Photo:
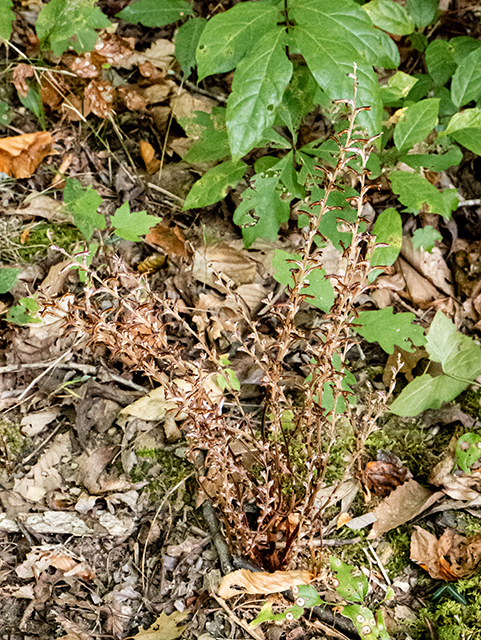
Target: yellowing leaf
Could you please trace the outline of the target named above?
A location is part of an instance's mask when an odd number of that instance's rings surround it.
[[[133,638],[140,640],[174,640],[181,635],[186,626],[187,625],[178,625],[188,616],[187,612],[174,611],[170,616],[166,615],[164,611],[162,612],[154,623],[148,629],[144,629],[141,627],[139,631]]]
[[[313,580],[315,576],[309,571],[298,570],[290,571],[276,571],[272,573],[266,572],[252,572],[245,569],[241,569],[225,575],[218,590],[218,596],[226,599],[242,593],[259,594],[268,594],[281,592],[289,589],[296,585],[307,584]],[[234,587],[241,587],[240,590]]]

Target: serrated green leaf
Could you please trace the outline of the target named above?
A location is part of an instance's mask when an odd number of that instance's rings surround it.
[[[454,57],[455,63],[459,65],[470,53],[477,49],[481,47],[481,42],[471,37],[467,36],[461,36],[453,38],[448,43],[453,47],[454,52]]]
[[[440,214],[447,219],[451,217],[451,212],[457,207],[458,203],[457,191],[454,189],[447,189],[441,192],[425,178],[414,173],[395,171],[390,174],[390,176],[393,192],[398,195],[400,201],[408,208],[407,210],[415,214],[427,208],[427,212]]]
[[[445,84],[452,76],[455,72],[457,67],[454,57],[454,48],[451,43],[444,40],[436,39],[431,42],[428,46],[425,53],[428,72],[436,85],[441,86]]]
[[[210,114],[203,111],[195,111],[191,119],[185,119],[180,120],[180,124],[188,131],[189,137],[193,137],[198,138],[183,159],[185,162],[194,163],[212,162],[223,159],[230,155],[230,150],[225,119],[225,115],[226,109],[221,107],[215,107]]]
[[[245,2],[236,5],[224,13],[220,13],[211,18],[203,31],[198,44],[196,56],[198,65],[198,76],[200,81],[208,75],[227,72],[235,68],[245,54],[254,50],[256,42],[268,31],[274,29],[282,17],[276,7],[266,2]]]
[[[402,241],[402,220],[400,214],[394,208],[388,208],[379,215],[374,225],[372,233],[376,238],[376,244],[387,244],[387,247],[376,247],[373,252],[370,261],[371,266],[389,266],[393,264],[397,258],[401,249]]]
[[[105,29],[112,25],[105,14],[90,0],[51,0],[48,4],[43,6],[38,16],[36,24],[36,31],[42,49],[51,49],[55,55],[59,56],[70,48],[79,53],[93,51],[97,36],[95,29]]]
[[[401,5],[396,3],[391,0],[372,0],[362,7],[368,14],[375,26],[389,33],[396,35],[410,35],[414,30],[415,26],[412,18],[405,8]]]
[[[12,0],[0,0],[0,38],[8,41],[11,35],[12,31],[12,24],[15,19],[15,15],[12,9],[13,8],[13,4]]]
[[[214,167],[206,172],[202,178],[195,183],[187,196],[183,210],[211,205],[219,201],[226,196],[228,187],[235,187],[244,175],[247,165],[240,161],[227,161]]]
[[[394,132],[394,141],[396,148],[400,151],[406,150],[411,148],[417,143],[423,141],[432,130],[438,122],[439,98],[429,98],[421,101],[405,109],[396,125]]]
[[[380,310],[360,312],[355,322],[355,330],[369,342],[378,342],[383,350],[390,354],[394,352],[395,345],[406,351],[413,352],[414,346],[421,346],[427,343],[422,326],[411,324],[415,318],[414,314],[408,312],[393,314],[393,307],[386,307]]]
[[[105,230],[106,224],[104,216],[98,213],[98,209],[102,201],[101,195],[89,185],[85,191],[79,181],[75,179],[67,179],[64,191],[64,201],[68,210],[72,213],[75,224],[87,240],[91,239],[95,229]]]
[[[130,206],[127,200],[122,206],[117,209],[114,215],[110,219],[111,225],[114,229],[117,236],[126,240],[136,242],[141,241],[141,236],[148,233],[150,229],[160,222],[158,217],[147,214],[146,211],[130,212]]]
[[[481,96],[481,48],[477,48],[461,61],[453,77],[451,84],[451,98],[453,102],[458,108],[465,105],[473,100],[478,100]]]
[[[351,566],[330,555],[330,566],[340,584],[335,588],[341,597],[349,601],[363,601],[367,594],[369,589],[369,584],[367,579],[360,569]]]
[[[21,268],[16,268],[2,267],[0,270],[0,294],[4,294],[10,291],[14,286],[18,278],[18,276],[21,272]]]
[[[273,277],[278,282],[284,286],[293,288],[295,284],[292,272],[298,268],[295,263],[297,261],[302,261],[302,256],[298,254],[291,254],[285,251],[276,249],[271,260],[274,271]]]
[[[264,175],[255,175],[252,179],[253,187],[245,190],[242,194],[242,201],[235,211],[233,220],[235,224],[241,226],[245,246],[249,247],[258,237],[276,241],[280,225],[288,221],[290,214],[289,201],[281,198],[282,194],[280,182],[280,171],[275,175],[269,172]]]
[[[426,226],[415,230],[413,236],[413,247],[415,250],[421,248],[430,253],[431,253],[435,245],[436,241],[442,241],[442,235],[435,229],[430,225]]]
[[[130,5],[126,7],[115,16],[130,23],[140,23],[145,26],[150,27],[162,27],[166,25],[177,21],[193,14],[192,8],[190,4],[184,0],[137,0]]]
[[[439,0],[407,0],[407,9],[414,21],[416,27],[423,28],[429,25],[435,19],[439,4]]]
[[[481,108],[474,108],[472,109],[466,109],[459,113],[453,115],[445,131],[439,134],[439,138],[448,135],[459,143],[478,155],[481,155]]]
[[[184,23],[178,30],[175,36],[175,56],[178,61],[185,76],[189,76],[192,70],[196,65],[196,51],[200,37],[207,23],[207,19],[200,17],[196,17]]]
[[[306,296],[307,301],[313,306],[320,309],[325,312],[329,312],[333,304],[334,304],[335,296],[333,288],[329,280],[326,276],[326,270],[315,267],[308,274],[304,282],[301,292],[303,296]]]
[[[7,322],[20,325],[32,323],[40,323],[41,319],[36,316],[40,308],[36,300],[31,297],[25,297],[20,299],[16,305],[10,308],[6,317]]]
[[[462,151],[457,146],[450,149],[445,153],[441,154],[409,154],[403,155],[400,159],[400,161],[415,169],[422,167],[429,170],[437,172],[441,172],[453,166],[458,166],[463,157]]]
[[[293,66],[285,52],[286,35],[284,28],[280,27],[270,31],[258,41],[251,55],[244,57],[239,64],[235,73],[232,88],[232,92],[228,98],[226,120],[231,151],[234,160],[242,157],[256,145],[262,137],[263,132],[274,123],[276,109],[280,102],[291,77]]]
[[[405,387],[401,393],[394,401],[389,408],[391,412],[397,415],[407,417],[413,417],[428,409],[439,409],[443,402],[449,402],[453,400],[467,387],[469,383],[456,380],[449,376],[445,375],[441,375],[434,378],[428,374],[424,374],[416,378]]]
[[[456,462],[463,471],[468,474],[471,474],[471,466],[481,458],[481,436],[474,433],[466,433],[458,439],[456,446],[455,453]]]

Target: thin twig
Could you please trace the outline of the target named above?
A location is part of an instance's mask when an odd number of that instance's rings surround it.
[[[22,461],[22,466],[29,462],[33,457],[35,457],[38,452],[53,438],[60,429],[62,427],[62,423],[59,423],[54,429],[42,442],[39,446],[37,446],[35,450],[25,458]]]
[[[19,402],[22,401],[25,396],[38,382],[42,378],[59,364],[61,360],[65,358],[67,355],[71,355],[72,351],[73,350],[69,349],[60,356],[53,362],[40,374],[29,384],[19,397],[18,400]]]
[[[234,612],[230,609],[224,599],[212,592],[211,591],[211,595],[226,612],[231,620],[236,624],[241,627],[251,636],[256,640],[264,640],[262,636],[258,635],[245,621],[237,617]]]

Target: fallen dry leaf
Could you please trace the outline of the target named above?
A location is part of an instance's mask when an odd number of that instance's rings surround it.
[[[276,571],[272,573],[266,572],[254,572],[244,569],[240,569],[228,574],[223,578],[218,590],[218,595],[224,599],[227,599],[243,593],[256,594],[268,594],[281,592],[289,589],[296,585],[308,584],[315,579],[315,575],[309,571],[302,570],[290,571]],[[234,588],[241,587],[241,589]]]
[[[51,566],[64,572],[64,576],[69,577],[75,576],[85,580],[91,580],[95,578],[95,574],[87,562],[82,559],[74,558],[68,550],[61,545],[50,545],[46,544],[33,548],[27,555],[25,561],[16,567],[15,571],[19,577],[24,579],[36,577],[37,578]]]
[[[95,115],[101,118],[107,118],[110,116],[115,95],[115,89],[111,83],[103,80],[92,80],[86,88],[84,94],[84,116],[91,112]]]
[[[31,65],[23,63],[19,63],[15,68],[12,77],[14,85],[18,92],[20,96],[24,98],[28,95],[29,91],[29,87],[25,79],[29,77],[33,77],[34,73],[34,69]]]
[[[365,475],[367,487],[373,494],[384,497],[389,495],[396,488],[412,478],[412,474],[408,468],[404,466],[399,458],[390,452],[384,451],[378,451],[377,460],[368,462],[365,469]]]
[[[193,275],[197,280],[214,288],[222,292],[226,291],[225,287],[218,283],[220,274],[232,281],[235,286],[254,283],[257,273],[256,262],[250,258],[249,254],[244,250],[239,250],[224,243],[213,245],[197,249],[194,256]]]
[[[453,581],[473,575],[481,560],[481,535],[479,534],[468,538],[451,529],[445,531],[439,540],[432,534],[423,528],[416,526],[411,539],[411,548],[410,557],[429,573],[432,578]]]
[[[163,610],[162,612],[155,622],[147,629],[141,627],[138,632],[133,638],[140,640],[174,640],[180,636],[186,627],[186,625],[179,625],[190,614],[187,612],[174,611],[169,617]]]
[[[19,179],[29,178],[35,171],[44,158],[48,156],[52,150],[53,139],[50,133],[43,131],[10,137],[0,138],[0,171],[14,178]]]
[[[158,223],[155,227],[151,228],[149,232],[145,237],[145,242],[160,248],[169,256],[175,256],[186,259],[188,258],[188,254],[185,243],[185,239],[182,232],[178,226],[170,227],[164,223]]]
[[[471,475],[466,474],[456,475],[452,473],[455,466],[455,458],[453,452],[449,451],[444,459],[435,466],[429,478],[429,482],[434,485],[438,486],[448,495],[455,500],[468,501],[472,501],[481,497],[481,477],[478,470],[473,471]]]
[[[430,253],[421,248],[413,249],[412,237],[408,236],[403,236],[401,254],[404,259],[438,289],[447,295],[453,297],[455,293],[452,281],[452,276],[450,268],[448,267],[440,249],[435,246]]]
[[[399,486],[371,512],[376,518],[371,531],[368,536],[369,540],[377,538],[396,527],[413,519],[427,509],[444,495],[442,492],[433,493],[428,489],[426,489],[414,480],[410,479],[409,481]]]
[[[64,203],[55,200],[47,196],[39,195],[30,199],[24,208],[20,208],[12,210],[12,214],[32,217],[32,216],[44,218],[52,222],[63,223],[73,223],[73,216],[65,212],[65,208]]]
[[[155,153],[154,149],[151,144],[144,140],[141,140],[139,144],[140,148],[141,156],[144,162],[147,172],[151,174],[158,172],[161,166],[161,161],[155,157]]]
[[[425,308],[431,306],[432,302],[443,296],[440,293],[432,283],[423,276],[403,258],[399,257],[395,264],[397,269],[401,272],[406,284],[406,289],[413,302],[421,308]]]
[[[110,476],[104,473],[105,468],[113,459],[119,451],[119,447],[101,447],[86,457],[79,467],[80,480],[90,494],[97,495],[108,492],[128,490],[132,488],[132,484],[122,477]]]

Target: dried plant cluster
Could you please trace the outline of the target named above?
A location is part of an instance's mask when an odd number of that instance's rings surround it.
[[[264,404],[254,413],[246,411],[218,354],[192,327],[190,320],[170,302],[160,300],[144,286],[137,288],[133,302],[122,298],[112,281],[89,293],[85,309],[70,321],[88,331],[93,342],[105,344],[114,356],[162,383],[186,419],[183,424],[190,446],[190,457],[197,466],[199,482],[203,492],[217,506],[225,524],[226,535],[232,549],[271,570],[290,566],[313,537],[322,537],[324,512],[332,502],[321,493],[333,464],[340,465],[339,458],[333,461],[332,449],[348,426],[355,444],[342,469],[336,469],[335,487],[357,474],[365,440],[376,426],[376,420],[384,406],[385,398],[373,395],[362,409],[352,409],[353,394],[346,383],[348,351],[356,341],[352,329],[355,318],[354,302],[369,285],[368,278],[371,268],[368,257],[375,244],[362,214],[369,189],[367,163],[375,138],[366,138],[356,130],[356,117],[364,108],[357,108],[354,100],[338,101],[348,109],[349,126],[334,137],[339,147],[337,164],[332,170],[321,166],[324,176],[324,194],[322,200],[310,204],[309,223],[303,230],[303,249],[297,260],[288,260],[293,281],[282,302],[268,301],[269,312],[261,320],[252,320],[244,310],[244,322],[233,328],[234,337],[263,373]],[[351,222],[338,220],[353,239],[343,252],[345,268],[342,275],[329,275],[334,294],[334,302],[330,311],[319,316],[320,320],[314,328],[300,328],[298,320],[299,311],[307,307],[312,296],[306,292],[314,274],[323,268],[320,246],[326,243],[318,228],[323,216],[337,208],[327,203],[334,191],[343,191],[343,184],[350,175],[355,175],[359,195],[350,199],[350,205],[356,213]],[[167,322],[183,325],[195,339],[201,358],[183,353],[179,346],[175,352],[167,342]],[[286,358],[294,351],[302,351],[302,370],[308,372],[304,385],[295,394],[287,383]],[[120,302],[118,308],[99,312],[92,301],[100,293]],[[226,390],[223,395],[216,385],[220,378]],[[166,372],[178,382],[166,383]],[[187,383],[179,386],[179,376]]]

